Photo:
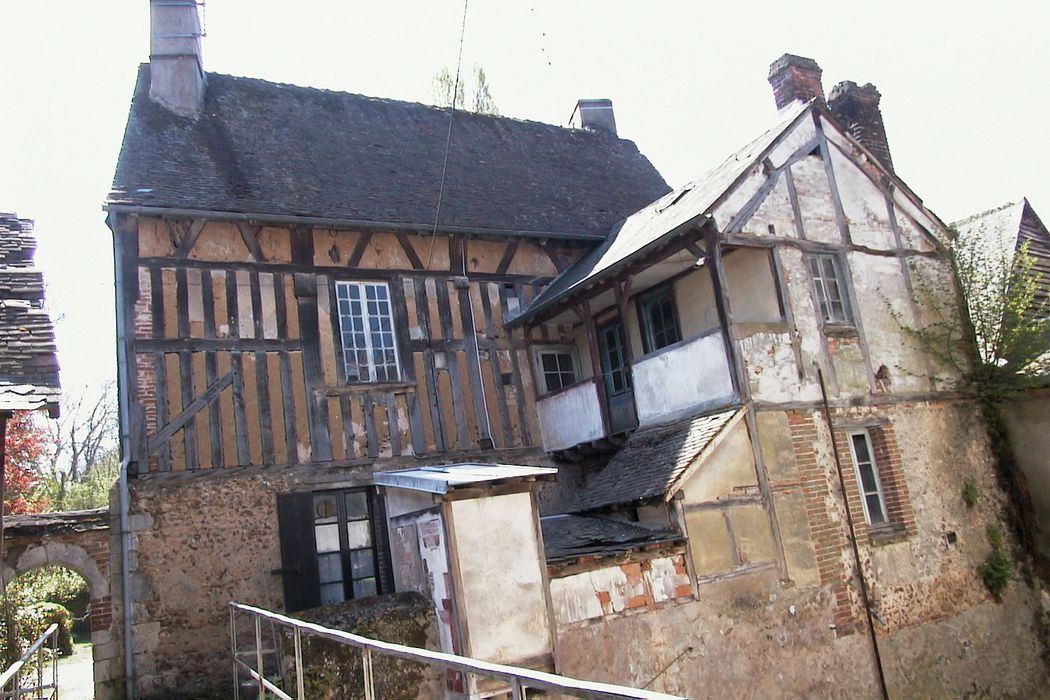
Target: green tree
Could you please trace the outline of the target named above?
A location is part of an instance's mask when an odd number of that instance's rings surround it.
[[[432,96],[436,105],[445,108],[452,106],[457,110],[466,111],[467,99],[467,81],[461,79],[457,85],[456,80],[447,67],[443,67],[433,78],[432,89]],[[499,112],[491,92],[484,69],[476,64],[473,70],[473,83],[469,86],[470,104],[470,111],[474,113],[498,116]]]

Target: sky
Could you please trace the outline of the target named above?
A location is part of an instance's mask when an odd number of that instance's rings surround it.
[[[810,2],[631,2],[468,0],[462,58],[463,73],[483,65],[501,115],[566,125],[578,98],[612,98],[620,137],[633,140],[672,186],[694,179],[776,121],[767,75],[769,63],[786,52],[812,57],[822,66],[825,91],[844,79],[877,85],[896,172],[946,222],[1025,196],[1050,224],[1049,138],[1050,85],[1050,2],[886,1],[875,3]],[[48,283],[48,303],[56,323],[63,384],[68,394],[90,393],[115,376],[112,245],[102,206],[111,184],[138,64],[148,60],[149,0],[29,2],[0,1],[5,50],[0,61],[0,210],[36,220],[38,260]],[[455,71],[464,6],[460,0],[349,2],[345,0],[208,0],[205,9],[204,63],[209,71],[412,101],[433,102],[432,78],[443,66]]]

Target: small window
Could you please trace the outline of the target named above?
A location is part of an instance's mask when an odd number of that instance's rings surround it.
[[[289,494],[278,497],[278,509],[286,603],[288,612],[314,607],[332,605],[352,599],[372,596],[392,590],[386,566],[388,561],[385,545],[385,525],[380,502],[371,488]]]
[[[678,342],[682,339],[673,297],[669,285],[640,296],[638,303],[639,319],[643,344],[643,351],[647,354]]]
[[[867,430],[853,431],[849,435],[851,454],[856,471],[865,518],[869,525],[881,525],[887,523],[885,500],[872,445],[871,436]]]
[[[809,261],[821,314],[825,322],[834,323],[851,323],[843,283],[843,278],[839,260],[835,255],[822,254],[809,256]]]
[[[576,351],[570,347],[555,347],[553,348],[535,348],[534,353],[537,375],[542,393],[552,392],[575,384],[578,380],[579,372]]]
[[[343,356],[347,381],[351,383],[390,382],[400,380],[399,361],[393,326],[393,316],[389,290],[387,283],[355,282],[337,282],[336,287]]]

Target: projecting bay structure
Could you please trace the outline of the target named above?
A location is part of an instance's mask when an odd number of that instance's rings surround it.
[[[774,126],[703,177],[672,191],[632,143],[617,137],[610,102],[581,100],[572,129],[203,72],[194,2],[156,2],[150,63],[141,68],[107,212],[117,261],[123,423],[129,484],[121,614],[130,653],[125,675],[136,694],[201,693],[230,682],[225,606],[230,600],[334,621],[362,615],[386,593],[416,591],[430,603],[429,644],[446,651],[685,695],[874,693],[884,678],[893,694],[959,694],[975,683],[1010,694],[1042,687],[1032,589],[1017,584],[1001,606],[991,602],[975,573],[998,502],[991,461],[972,408],[954,390],[957,379],[908,332],[957,301],[944,251],[948,230],[894,173],[874,87],[843,83],[825,100],[816,63],[787,54],[770,68],[779,114]],[[494,691],[452,674],[436,683],[455,697]],[[969,476],[989,494],[971,511],[957,494]],[[932,300],[918,294],[915,276],[932,275],[948,293]],[[121,671],[98,672],[100,694],[120,692]]]

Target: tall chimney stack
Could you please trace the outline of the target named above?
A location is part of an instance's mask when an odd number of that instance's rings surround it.
[[[604,131],[616,136],[617,132],[612,102],[610,99],[579,99],[570,121],[572,127]]]
[[[196,0],[150,0],[151,19],[150,98],[172,111],[183,116],[194,117],[199,115],[203,104],[206,82],[202,59],[201,43],[202,29]]]
[[[861,87],[851,81],[845,81],[836,85],[829,94],[828,101],[829,110],[834,117],[854,138],[877,158],[881,164],[891,172],[894,171],[882,115],[879,105],[881,96],[875,86],[869,83]]]
[[[768,80],[773,90],[777,109],[781,110],[796,101],[806,102],[817,97],[823,104],[824,96],[821,79],[822,71],[814,59],[789,54],[785,54],[770,65]]]

